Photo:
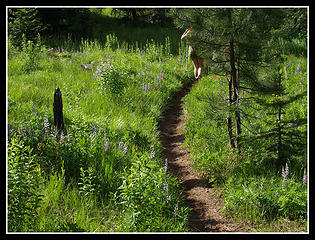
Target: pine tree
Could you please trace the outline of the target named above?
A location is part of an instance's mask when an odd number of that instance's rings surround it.
[[[229,138],[231,147],[236,148],[240,151],[240,136],[242,132],[241,114],[246,112],[245,108],[241,104],[240,91],[247,88],[244,86],[256,84],[256,87],[263,88],[266,84],[260,82],[257,78],[257,74],[249,70],[254,69],[258,66],[268,66],[269,57],[266,53],[265,48],[270,38],[270,30],[277,25],[281,23],[281,17],[280,10],[276,9],[229,8],[201,8],[203,9],[194,8],[192,9],[176,9],[172,12],[175,19],[175,25],[182,29],[192,26],[193,30],[191,40],[197,42],[203,57],[210,62],[212,71],[214,74],[226,77],[229,88],[228,96],[227,125]],[[235,129],[235,133],[233,137],[232,120],[232,116],[234,112]]]
[[[246,137],[249,146],[260,146],[260,150],[268,157],[261,156],[261,161],[265,161],[269,166],[273,166],[275,169],[279,169],[287,163],[289,162],[292,167],[305,165],[307,146],[307,120],[305,116],[298,114],[298,116],[289,113],[289,109],[292,104],[303,101],[307,95],[306,87],[299,93],[293,91],[283,85],[286,80],[284,72],[284,62],[282,57],[276,57],[273,62],[273,67],[268,69],[268,74],[269,78],[274,84],[272,88],[266,85],[264,89],[264,95],[262,90],[256,92],[252,91],[252,95],[254,100],[254,105],[257,109],[257,113],[261,116],[260,123],[261,127],[256,126],[255,134]],[[303,169],[295,169],[301,173]],[[260,131],[260,127],[263,131]]]

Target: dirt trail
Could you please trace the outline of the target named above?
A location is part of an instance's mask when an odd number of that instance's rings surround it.
[[[189,227],[192,232],[240,232],[244,231],[244,228],[224,218],[223,214],[219,213],[220,210],[224,205],[222,200],[217,193],[217,189],[206,186],[206,183],[193,170],[189,161],[189,153],[188,149],[182,147],[185,138],[183,134],[182,134],[185,127],[185,119],[182,111],[181,100],[185,95],[189,93],[192,83],[191,83],[186,86],[174,96],[171,107],[164,114],[165,118],[160,124],[161,138],[161,142],[164,148],[162,155],[163,157],[168,159],[168,164],[169,168],[179,179],[183,181],[182,187],[188,204],[193,210],[189,220]]]

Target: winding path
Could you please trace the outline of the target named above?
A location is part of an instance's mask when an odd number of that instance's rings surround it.
[[[184,194],[188,205],[193,209],[189,221],[189,227],[192,232],[240,232],[245,231],[243,227],[224,218],[223,214],[219,212],[224,204],[217,191],[217,189],[207,186],[203,179],[194,172],[189,161],[189,149],[181,147],[185,138],[183,134],[183,131],[185,127],[185,117],[182,111],[182,98],[189,93],[193,83],[190,83],[183,87],[174,97],[172,103],[173,103],[164,114],[164,120],[160,123],[161,141],[164,148],[162,155],[164,159],[167,158],[170,171],[182,181],[183,194]]]

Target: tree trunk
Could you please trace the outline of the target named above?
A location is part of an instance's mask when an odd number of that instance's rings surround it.
[[[232,32],[231,34],[231,38],[229,44],[229,52],[230,72],[230,79],[233,89],[233,97],[232,102],[237,105],[236,106],[235,115],[236,137],[236,146],[240,151],[240,145],[238,136],[241,134],[241,121],[239,112],[238,108],[239,98],[239,86],[237,78],[237,71],[235,66],[236,62],[234,44],[234,38]],[[228,20],[231,26],[232,26],[231,11],[233,10],[229,9],[228,8],[227,17],[228,15]]]
[[[62,96],[61,92],[59,88],[58,87],[54,94],[53,112],[54,114],[54,125],[57,131],[64,131],[63,111]]]
[[[235,148],[235,145],[232,132],[232,123],[230,109],[229,112],[227,119],[226,117],[227,123],[228,132],[230,145],[232,148]],[[231,107],[232,101],[232,84],[231,80],[228,79],[228,88],[229,86],[228,95],[229,104]]]

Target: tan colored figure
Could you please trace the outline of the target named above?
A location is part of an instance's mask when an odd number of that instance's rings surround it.
[[[182,36],[181,35],[181,40],[184,40],[187,36],[189,48],[188,53],[189,58],[191,58],[193,62],[194,66],[194,75],[196,79],[201,78],[201,76],[203,69],[203,65],[204,59],[200,57],[200,53],[198,50],[198,48],[195,43],[191,41],[190,36],[190,32],[191,34],[192,26],[190,29],[186,29]]]

